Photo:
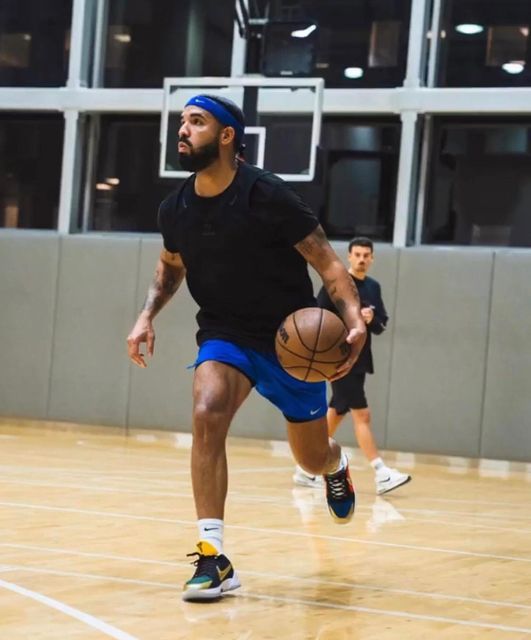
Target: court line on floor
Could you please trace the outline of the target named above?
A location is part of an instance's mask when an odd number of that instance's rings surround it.
[[[249,598],[288,604],[296,604],[308,607],[314,607],[381,615],[399,618],[413,619],[423,621],[455,624],[467,627],[491,629],[507,632],[515,632],[527,634],[531,634],[530,628],[512,626],[481,622],[477,620],[469,620],[424,614],[420,614],[404,611],[333,603],[321,600],[309,600],[302,598],[295,598],[283,596],[273,596],[249,592],[244,590],[236,598],[241,599]],[[93,574],[37,569],[28,569],[23,568],[19,570],[39,573],[104,581],[113,581],[123,583],[151,586],[156,586],[168,589],[182,591],[181,587],[166,583],[123,578],[115,578],[111,576],[104,576]],[[4,582],[0,580],[0,586]],[[124,636],[125,639],[131,636]],[[16,566],[11,566],[14,570]]]
[[[233,529],[252,532],[258,532],[270,535],[292,536],[357,543],[363,545],[385,547],[469,557],[477,557],[500,560],[531,563],[531,558],[512,556],[425,546],[421,545],[412,545],[379,541],[350,537],[333,536],[322,534],[313,534],[299,530],[278,529],[272,528],[254,527],[241,525],[225,524],[225,529]],[[75,513],[82,515],[129,520],[183,525],[193,527],[197,526],[197,521],[129,514],[125,513],[51,506],[2,501],[0,506],[67,513]]]
[[[169,457],[153,455],[147,455],[141,450],[133,450],[115,451],[103,448],[100,452],[105,454],[101,459],[113,464],[121,463],[134,465],[140,462],[144,465],[151,462],[154,468],[146,471],[153,473],[173,472],[175,463],[181,460],[188,462],[190,455],[190,450],[177,447],[170,451],[176,455]],[[73,444],[64,448],[64,453],[56,448],[56,454],[44,454],[40,451],[35,449],[7,451],[9,458],[22,458],[26,463],[30,460],[44,460],[48,462],[64,462],[65,455],[71,456],[73,452],[77,453],[76,458],[81,462],[90,463],[90,455],[94,453],[89,447]],[[248,452],[242,453],[231,450],[231,458],[235,459],[242,458],[249,459]],[[284,468],[294,471],[294,462]],[[162,462],[167,463],[167,470],[160,468]],[[255,468],[247,468],[245,472],[253,472]],[[280,467],[269,467],[264,470],[274,470]]]
[[[464,528],[482,528],[487,530],[525,534],[531,533],[531,529],[524,529],[512,527],[503,527],[491,524],[485,524],[475,521],[454,520],[450,521],[422,518],[417,515],[430,515],[434,516],[445,515],[459,516],[463,518],[488,519],[496,521],[498,517],[508,521],[520,521],[519,516],[499,516],[492,514],[452,512],[430,509],[416,509],[399,507],[400,514],[408,514],[407,521],[422,523],[429,525],[443,525]],[[63,489],[67,488],[97,493],[128,494],[164,497],[179,497],[192,498],[191,491],[184,492],[137,489],[131,489],[123,487],[112,487],[97,485],[88,485],[69,483],[60,483],[25,480],[16,480],[3,477],[2,484],[11,484],[19,486],[26,486],[56,488]],[[284,499],[280,496],[272,497],[252,496],[235,491],[229,491],[228,496],[235,501],[255,503],[257,502],[282,507],[293,505],[293,497],[288,497]],[[360,505],[356,507],[358,511],[372,511],[373,505]],[[311,507],[324,504],[324,494],[319,503],[309,502],[306,506]],[[311,497],[311,490],[308,497]]]
[[[531,610],[531,605],[525,605],[504,601],[478,598],[433,592],[418,591],[414,590],[344,582],[315,578],[297,576],[237,569],[240,574],[263,578],[301,582],[319,586],[331,586],[349,589],[374,591],[440,600],[448,600],[462,602],[467,602],[489,606]],[[182,562],[155,560],[130,556],[118,556],[114,554],[108,554],[75,550],[9,543],[0,543],[0,547],[14,548],[48,553],[58,555],[68,555],[121,562],[143,564],[176,568],[189,568],[190,563],[186,561]],[[58,571],[39,568],[29,568],[23,565],[8,565],[12,567],[18,567],[22,570],[37,572],[44,571]],[[129,582],[137,579],[119,578],[112,578],[116,580]],[[161,583],[147,581],[156,586],[168,585],[166,583]],[[86,574],[98,577],[99,574]]]
[[[107,474],[111,477],[121,477],[114,474],[122,474],[122,477],[132,481],[145,479],[141,474],[133,475],[123,475],[125,470],[115,471],[111,469],[96,469],[93,465],[89,468],[90,461],[86,460],[87,468],[84,469],[77,467],[29,466],[0,464],[0,471],[10,471],[14,470],[23,473],[33,472],[41,474],[43,472],[58,473],[70,473],[76,475],[98,476]],[[238,474],[289,472],[293,472],[293,465],[287,466],[272,466],[231,468],[231,474]],[[178,476],[183,475],[190,476],[190,470],[187,457],[185,469],[176,469],[175,466],[168,470],[144,469],[141,472],[148,475],[160,475],[164,474],[167,476],[176,475]],[[164,478],[161,482],[173,482],[171,478]],[[28,456],[23,456],[26,460]],[[135,474],[139,470],[135,469]]]
[[[523,633],[527,635],[531,635],[531,628],[514,627],[503,625],[473,621],[469,621],[441,616],[434,616],[426,614],[418,614],[409,612],[363,607],[352,605],[340,605],[324,601],[265,595],[261,594],[254,594],[249,592],[245,592],[241,595],[244,597],[286,604],[297,604],[305,606],[335,609],[336,610],[343,610],[380,615],[398,618],[404,618],[430,622],[437,622],[448,625],[449,623],[467,627],[480,628],[515,633]]]
[[[170,476],[185,476],[189,482],[189,468],[180,470],[174,468],[169,471],[150,469],[143,470],[141,474],[124,475],[124,470],[119,471],[89,468],[83,469],[67,467],[41,467],[0,464],[0,471],[18,471],[25,474],[30,473],[42,474],[42,472],[71,474],[73,476],[87,476],[93,478],[98,478],[108,476],[112,480],[119,480],[127,482],[146,481],[146,476],[166,475],[166,478],[148,478],[148,482],[164,485],[170,485],[181,480]],[[469,504],[473,505],[484,504],[491,506],[501,506],[507,508],[514,507],[520,509],[523,504],[504,501],[481,501],[462,499],[439,498],[431,496],[424,496],[414,495],[416,501],[425,500],[431,502],[446,502],[454,504]],[[231,475],[251,473],[271,473],[292,471],[292,465],[279,467],[253,467],[238,469],[231,469]],[[444,510],[433,510],[428,507],[423,511],[443,513],[460,516],[465,515],[476,517],[492,518],[491,514],[483,516],[479,514]],[[497,514],[497,516],[510,519],[527,521],[531,520],[531,515],[521,516],[502,514]],[[359,491],[360,495],[365,492]]]
[[[35,591],[30,590],[11,582],[0,579],[0,587],[17,594],[33,600],[39,603],[56,610],[83,623],[88,626],[116,640],[137,640],[135,637],[89,614],[57,600]]]

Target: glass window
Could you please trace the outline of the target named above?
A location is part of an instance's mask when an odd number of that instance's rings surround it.
[[[93,202],[89,225],[90,230],[157,232],[157,213],[160,202],[177,186],[178,181],[159,178],[158,174],[159,164],[159,142],[160,116],[100,115],[96,168],[93,189]]]
[[[235,0],[157,0],[109,0],[109,12],[104,71],[104,87],[161,87],[164,77],[179,76],[230,76]]]
[[[531,85],[530,29],[531,25],[531,3],[527,0],[446,0],[442,23],[441,60],[439,72],[439,85],[457,87],[509,86],[514,87]]]
[[[69,45],[72,11],[72,0],[3,0],[0,4],[0,86],[30,86],[37,87],[65,85],[68,71]]]
[[[61,174],[64,121],[62,115],[46,115],[0,112],[0,227],[44,229],[55,229],[57,225]]]
[[[434,118],[432,158],[425,215],[424,242],[442,244],[483,245],[524,247],[531,247],[531,118],[493,119]]]
[[[365,121],[351,118],[327,118],[323,126],[321,158],[323,167],[324,185],[323,203],[320,208],[320,219],[330,238],[346,238],[356,235],[364,235],[378,241],[388,242],[392,240],[398,168],[400,137],[400,122],[396,119],[386,119]]]
[[[392,237],[400,135],[400,123],[396,118],[366,121],[349,118],[329,118],[323,124],[322,146],[319,152],[318,171],[315,180],[310,183],[292,183],[294,187],[315,211],[329,236],[333,238],[347,238],[359,233],[380,241],[391,241]],[[159,204],[169,193],[180,185],[182,181],[159,178],[159,147],[158,138],[160,123],[158,116],[102,115],[100,118],[95,178],[92,186],[93,202],[88,229],[103,231],[157,232],[157,213]]]
[[[330,0],[324,3],[313,0],[274,0],[268,4],[268,17],[270,21],[266,26],[252,29],[248,48],[247,71],[280,76],[301,75],[323,77],[328,88],[393,87],[402,85],[405,76],[411,0]],[[262,8],[262,16],[266,15],[264,2],[257,2]]]

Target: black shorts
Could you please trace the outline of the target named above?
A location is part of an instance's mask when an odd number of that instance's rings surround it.
[[[366,373],[360,373],[352,372],[337,381],[331,383],[332,391],[332,395],[329,406],[335,409],[339,415],[343,415],[349,412],[350,409],[364,409],[368,407],[364,386]]]

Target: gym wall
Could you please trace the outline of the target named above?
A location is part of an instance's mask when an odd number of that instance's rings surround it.
[[[0,337],[3,355],[0,376],[0,416],[98,424],[132,428],[190,431],[192,372],[188,367],[195,360],[195,304],[184,286],[155,321],[156,338],[155,356],[145,371],[137,368],[127,360],[125,339],[140,309],[160,250],[160,238],[150,235],[62,235],[52,232],[0,230]],[[386,306],[391,318],[387,331],[373,340],[376,374],[368,377],[367,389],[378,443],[384,449],[473,457],[529,461],[531,456],[531,349],[528,330],[531,313],[531,253],[526,250],[474,248],[394,248],[389,245],[376,245],[372,275],[380,281]],[[281,414],[254,391],[234,421],[232,435],[285,440],[285,430]],[[351,426],[344,425],[339,433],[342,443],[354,445]],[[347,242],[334,242],[340,256],[347,254]]]

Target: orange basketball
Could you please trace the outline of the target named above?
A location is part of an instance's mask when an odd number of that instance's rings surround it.
[[[344,363],[350,355],[351,347],[346,341],[348,333],[341,319],[333,313],[327,310],[315,307],[300,309],[286,317],[278,329],[275,340],[275,349],[281,365],[290,375],[300,380],[310,382],[317,382],[326,380],[335,375],[338,366]]]

